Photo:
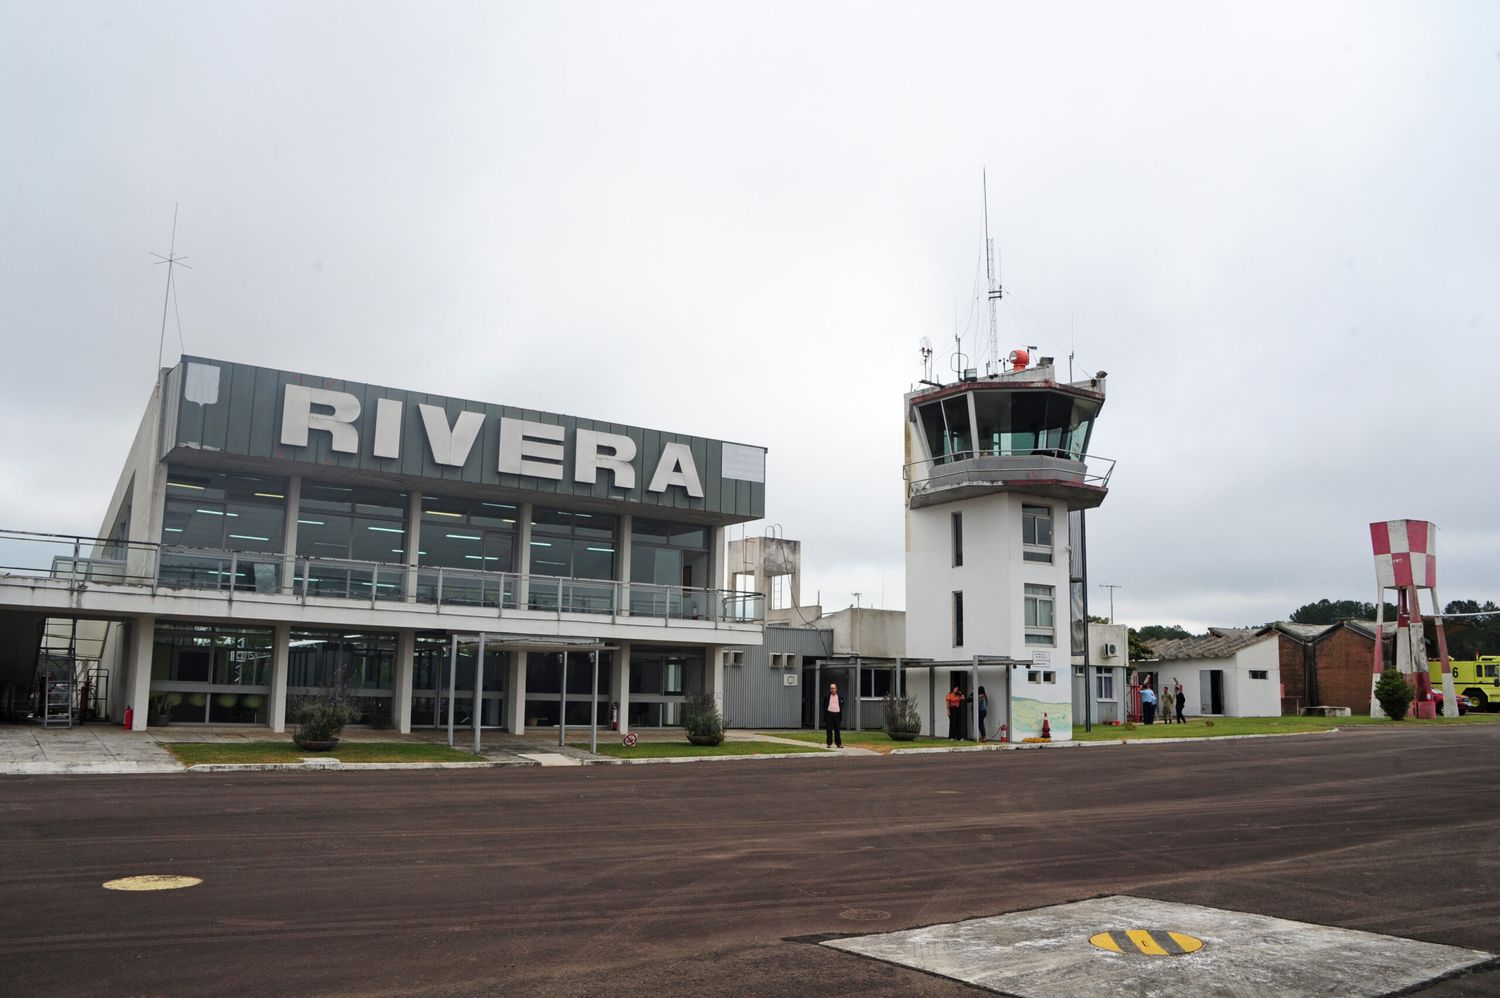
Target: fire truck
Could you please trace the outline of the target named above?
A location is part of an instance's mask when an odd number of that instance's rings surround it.
[[[1450,660],[1455,690],[1459,695],[1469,697],[1474,710],[1484,710],[1500,708],[1500,655],[1480,655],[1474,660],[1468,661]],[[1429,670],[1435,688],[1441,690],[1441,662],[1429,661]]]

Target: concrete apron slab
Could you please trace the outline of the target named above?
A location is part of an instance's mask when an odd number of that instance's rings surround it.
[[[943,976],[992,991],[1029,998],[1057,998],[1087,994],[1143,996],[1253,996],[1267,998],[1315,994],[1373,996],[1390,994],[1492,960],[1491,953],[1232,911],[1125,896],[1110,897],[931,927],[823,941],[822,945]]]

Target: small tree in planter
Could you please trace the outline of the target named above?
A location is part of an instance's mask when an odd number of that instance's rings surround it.
[[[689,741],[696,745],[718,745],[724,741],[724,725],[713,695],[706,691],[699,691],[688,695],[684,700],[683,723]]]
[[[360,713],[354,697],[351,677],[347,670],[341,670],[332,681],[315,693],[297,698],[291,706],[290,715],[297,728],[292,740],[301,748],[311,751],[326,751],[336,746],[343,727],[357,719]]]
[[[908,696],[898,696],[892,693],[884,697],[882,703],[885,731],[893,740],[904,741],[914,740],[921,731],[921,720],[915,699]]]
[[[1385,669],[1374,686],[1374,695],[1383,710],[1391,720],[1399,721],[1405,718],[1415,693],[1411,685],[1400,672],[1394,669]]]

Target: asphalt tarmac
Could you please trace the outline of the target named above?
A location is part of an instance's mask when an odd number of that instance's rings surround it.
[[[862,935],[1118,894],[1215,907],[1500,952],[1500,726],[1480,725],[1079,749],[548,769],[19,777],[0,779],[0,995],[977,995],[969,985],[812,944],[830,934]],[[1500,994],[1500,970],[1493,963],[1421,989],[1431,996]],[[147,892],[103,890],[104,881],[143,873],[201,877],[197,887]]]

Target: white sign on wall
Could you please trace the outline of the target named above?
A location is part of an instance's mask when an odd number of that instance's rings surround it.
[[[1050,665],[1050,650],[1033,650],[1032,655],[1032,662],[1034,666],[1043,667]]]
[[[798,685],[798,677],[796,673],[788,673],[783,676],[784,686],[790,687],[794,687]]]

